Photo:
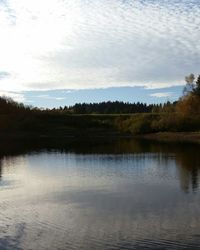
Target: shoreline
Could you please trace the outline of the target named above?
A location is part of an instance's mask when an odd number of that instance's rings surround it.
[[[80,135],[76,134],[60,134],[50,135],[46,134],[28,133],[5,134],[0,134],[0,140],[10,139],[14,140],[29,139],[33,138],[38,139],[53,139],[51,140],[64,139],[62,140],[68,139],[75,140],[94,139],[98,140],[99,139],[138,139],[156,141],[160,142],[179,143],[196,143],[200,144],[200,132],[156,132],[158,133],[143,134],[133,135],[129,134],[107,133],[105,135],[96,133],[92,133],[88,135],[84,134]]]
[[[156,141],[161,142],[178,143],[196,143],[200,144],[200,132],[157,132],[159,133],[155,133],[147,134],[134,136],[137,138],[141,138],[142,139]]]

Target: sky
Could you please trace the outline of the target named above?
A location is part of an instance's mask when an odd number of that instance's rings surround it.
[[[68,105],[78,102],[93,102],[110,100],[137,101],[158,103],[168,100],[173,101],[180,97],[183,88],[185,76],[191,73],[200,74],[200,0],[0,0],[0,95],[7,95],[18,101],[35,106],[50,107]]]

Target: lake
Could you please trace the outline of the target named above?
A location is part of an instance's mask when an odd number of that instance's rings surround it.
[[[91,140],[86,142],[82,141],[68,142],[70,141],[44,142],[39,140],[32,143],[30,141],[20,142],[5,141],[0,147],[1,152],[0,157],[0,249],[38,249],[148,249],[200,249],[200,149],[200,145],[184,144],[164,144],[146,141],[126,139],[95,142]]]

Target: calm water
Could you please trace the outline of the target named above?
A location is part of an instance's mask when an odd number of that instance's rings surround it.
[[[43,145],[39,142],[32,146],[21,143],[14,145],[8,142],[1,146],[0,165],[0,249],[131,249],[200,249],[200,191],[199,187],[200,163],[200,147],[196,145],[172,145],[126,140],[95,144],[91,142],[87,144],[77,142],[73,143],[48,143]]]

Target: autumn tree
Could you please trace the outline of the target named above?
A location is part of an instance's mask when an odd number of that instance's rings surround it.
[[[186,86],[184,88],[184,95],[178,103],[177,106],[177,110],[178,112],[183,114],[184,115],[189,115],[193,116],[196,115],[200,115],[200,77],[199,75],[195,83],[195,78],[194,74],[190,74],[190,75],[185,77],[186,82]]]

